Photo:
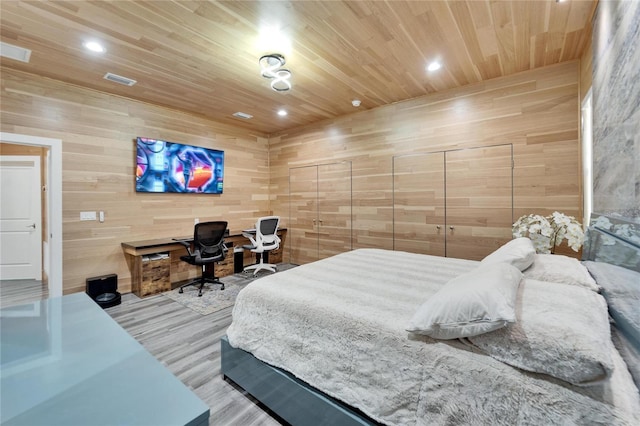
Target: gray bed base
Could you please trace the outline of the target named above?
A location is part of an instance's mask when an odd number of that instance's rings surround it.
[[[226,336],[221,338],[221,369],[223,376],[238,385],[285,421],[292,425],[322,425],[341,426],[374,425],[380,424],[367,417],[362,413],[321,392],[287,372],[260,361],[251,354],[241,349],[231,347]]]

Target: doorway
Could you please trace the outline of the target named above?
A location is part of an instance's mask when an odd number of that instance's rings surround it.
[[[62,296],[63,281],[62,266],[63,261],[62,250],[62,140],[56,139],[18,134],[0,132],[0,141],[12,144],[29,146],[44,147],[48,150],[45,160],[46,166],[46,183],[45,193],[46,217],[42,220],[48,225],[47,236],[48,243],[46,248],[43,252],[42,262],[48,266],[48,292],[50,297]]]

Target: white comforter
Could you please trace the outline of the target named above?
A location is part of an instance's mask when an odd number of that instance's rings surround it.
[[[473,424],[637,424],[640,410],[638,391],[618,353],[612,348],[613,374],[604,383],[580,388],[546,375],[527,372],[505,364],[457,341],[438,341],[411,335],[404,330],[416,308],[451,278],[475,268],[479,262],[374,249],[360,249],[256,280],[239,293],[233,312],[233,321],[227,332],[230,344],[250,352],[260,360],[286,370],[320,390],[357,408],[379,422],[398,425]]]

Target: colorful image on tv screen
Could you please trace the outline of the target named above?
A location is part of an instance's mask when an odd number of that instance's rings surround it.
[[[137,137],[136,183],[136,192],[168,193],[198,193],[221,194],[223,190],[224,160],[224,151],[141,137]]]

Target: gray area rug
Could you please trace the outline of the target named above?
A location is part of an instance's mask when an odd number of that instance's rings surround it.
[[[254,280],[274,273],[267,271],[260,271],[254,277],[253,272],[245,273],[240,273],[220,278],[225,285],[225,290],[220,290],[221,286],[213,284],[206,284],[204,288],[202,297],[198,297],[198,286],[185,287],[181,295],[178,288],[161,294],[202,315],[207,315],[232,306],[235,302],[237,294],[247,285]],[[278,264],[277,272],[281,272],[296,266],[288,263]]]

